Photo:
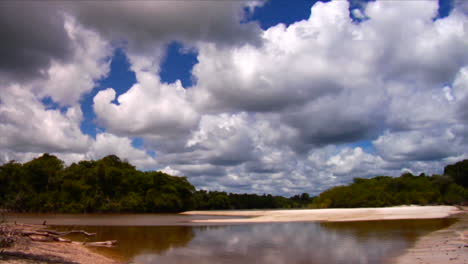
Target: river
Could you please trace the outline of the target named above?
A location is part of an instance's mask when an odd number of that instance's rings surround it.
[[[153,214],[77,215],[22,214],[7,215],[7,220],[40,225],[44,220],[54,228],[62,230],[79,229],[98,233],[89,241],[118,240],[120,244],[113,248],[93,248],[96,252],[130,263],[163,263],[167,264],[200,263],[253,263],[342,264],[386,263],[389,259],[402,253],[420,236],[445,227],[453,223],[454,219],[370,221],[330,223],[311,222],[297,223],[228,224],[219,225],[191,224],[190,220],[207,218],[203,216],[188,216],[172,214]],[[83,240],[79,235],[72,239]]]

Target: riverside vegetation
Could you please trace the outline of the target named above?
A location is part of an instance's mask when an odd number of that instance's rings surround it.
[[[288,198],[280,196],[249,194],[238,194],[214,191],[197,190],[185,177],[172,176],[162,172],[137,170],[134,166],[114,155],[108,156],[96,161],[82,161],[65,166],[63,161],[52,155],[46,154],[23,164],[13,161],[0,166],[0,207],[15,212],[51,212],[74,213],[117,212],[147,213],[152,212],[178,212],[187,210],[235,209],[290,208],[370,207],[389,206],[407,204],[462,204],[468,202],[468,159],[445,167],[444,174],[428,176],[424,174],[417,176],[407,173],[397,177],[380,176],[370,179],[356,178],[351,185],[334,187],[324,192],[317,197],[311,197],[306,193]]]
[[[265,208],[294,208],[307,206],[312,200],[308,194],[299,195],[289,198],[279,196],[248,194],[235,194],[223,192],[210,192],[196,189],[185,177],[172,176],[158,171],[138,171],[134,166],[114,155],[108,156],[96,161],[81,161],[66,167],[63,161],[52,155],[45,154],[41,156],[23,164],[13,161],[0,166],[0,207],[15,212],[102,213],[132,212],[137,213],[168,212],[177,212],[196,209],[242,209]]]

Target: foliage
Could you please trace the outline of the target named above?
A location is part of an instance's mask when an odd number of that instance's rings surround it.
[[[101,212],[163,212],[179,211],[189,207],[195,188],[183,177],[176,177],[160,172],[144,172],[136,170],[135,167],[113,155],[109,156],[97,161],[83,161],[64,167],[63,162],[56,157],[48,154],[44,155],[24,164],[13,162],[7,163],[0,167],[0,183],[1,193],[0,207],[19,212],[57,212],[78,213]]]
[[[139,171],[134,166],[114,155],[108,156],[96,161],[81,161],[66,167],[63,161],[52,155],[46,154],[23,164],[12,161],[0,166],[0,208],[18,212],[53,212],[76,213],[111,212],[177,212],[187,210],[287,208],[372,207],[389,206],[407,204],[465,204],[468,200],[468,159],[445,167],[444,175],[427,176],[423,174],[416,176],[407,172],[399,177],[379,176],[371,179],[355,178],[353,183],[347,186],[338,186],[325,191],[317,197],[311,197],[306,193],[288,198],[282,196],[227,193],[227,192],[198,190],[184,177],[173,176],[157,171]]]
[[[444,169],[444,174],[449,176],[453,179],[455,183],[462,186],[466,188],[468,188],[468,160],[464,160],[454,164],[446,166]]]
[[[347,186],[340,186],[334,187],[320,194],[310,206],[314,208],[341,208],[364,207],[375,207],[416,204],[420,205],[437,204],[462,204],[468,202],[468,190],[462,186],[458,185],[455,180],[451,175],[439,175],[427,176],[423,174],[416,176],[410,173],[406,173],[398,177],[379,176],[369,179],[355,178],[353,183]]]
[[[241,194],[221,192],[216,191],[210,192],[203,190],[201,190],[194,193],[194,206],[198,209],[202,210],[225,209],[257,209],[268,208],[272,209],[277,208],[300,208],[307,207],[312,201],[312,200],[307,193],[301,195],[297,195],[290,198],[286,198],[281,196],[264,195],[250,194],[245,193]]]
[[[248,194],[228,194],[224,192],[218,192],[196,191],[194,186],[184,177],[172,176],[162,172],[154,171],[142,172],[113,154],[97,161],[81,161],[65,167],[63,162],[53,155],[45,154],[40,157],[23,164],[18,163],[13,161],[0,166],[0,207],[17,212],[53,212],[76,213],[111,212],[175,212],[194,209],[234,209],[303,207],[310,203],[308,194],[304,194],[299,198],[287,198],[279,196]]]

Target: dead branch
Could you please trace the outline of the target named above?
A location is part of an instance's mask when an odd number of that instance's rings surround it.
[[[118,243],[117,240],[110,240],[108,241],[91,242],[87,242],[83,243],[83,245],[90,246],[108,247],[112,247],[116,245]]]
[[[38,229],[37,226],[27,225],[23,225],[24,228],[14,228],[19,226],[17,225],[9,227],[7,226],[2,226],[2,231],[1,233],[5,236],[28,237],[31,241],[40,242],[57,242],[72,243],[72,241],[61,237],[71,234],[80,234],[84,235],[88,237],[97,235],[95,233],[89,233],[83,230],[75,230],[60,232],[60,231],[45,229]],[[111,247],[117,245],[117,240],[110,240],[108,241],[86,242],[80,244],[88,246]]]
[[[53,230],[50,230],[40,229],[39,232],[44,232],[52,234],[59,236],[65,236],[71,234],[82,234],[88,237],[94,236],[97,234],[95,233],[89,233],[83,230],[74,230],[61,232]]]

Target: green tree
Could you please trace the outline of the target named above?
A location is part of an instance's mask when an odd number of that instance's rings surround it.
[[[446,166],[444,169],[444,175],[447,175],[453,179],[455,183],[460,185],[466,188],[468,188],[468,160],[464,160],[454,164]]]

